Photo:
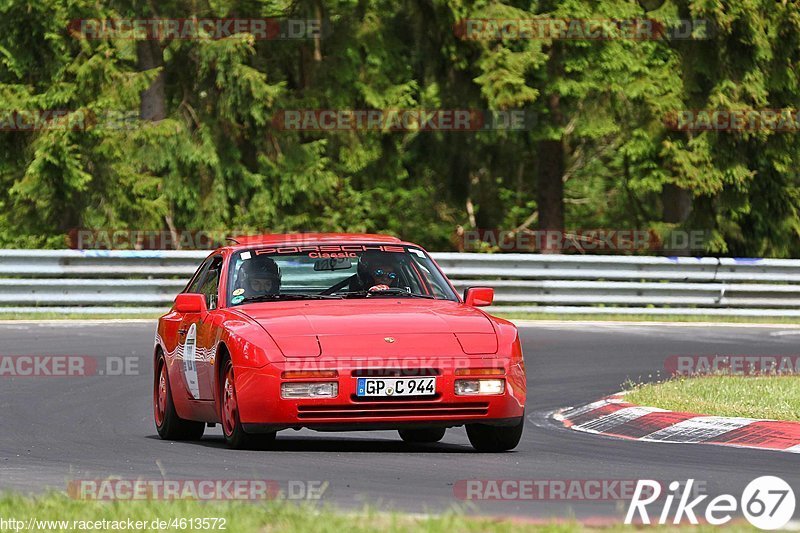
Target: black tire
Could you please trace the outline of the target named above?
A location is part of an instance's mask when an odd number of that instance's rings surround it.
[[[403,441],[411,443],[432,443],[439,442],[444,436],[447,428],[427,428],[425,429],[413,429],[399,430],[399,435]]]
[[[524,415],[516,426],[493,426],[482,424],[467,424],[466,429],[469,440],[473,447],[480,452],[501,452],[510,450],[516,447],[520,442],[524,426]]]
[[[165,440],[185,441],[190,440],[200,440],[204,434],[205,426],[204,422],[197,422],[183,419],[178,416],[173,402],[166,364],[163,354],[159,354],[156,361],[154,377],[154,419],[157,431],[160,437]]]
[[[266,449],[273,443],[276,437],[276,432],[261,434],[250,434],[245,432],[241,423],[239,416],[232,362],[228,357],[223,362],[219,385],[220,411],[220,418],[225,440],[229,447],[233,449]],[[228,403],[232,398],[233,404]],[[230,383],[230,390],[226,389]]]

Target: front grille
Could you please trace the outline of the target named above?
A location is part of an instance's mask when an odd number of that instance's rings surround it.
[[[436,404],[409,402],[374,402],[376,403],[353,405],[298,405],[298,419],[338,419],[347,418],[351,419],[368,418],[430,417],[477,416],[488,414],[489,403],[485,402],[441,403]]]

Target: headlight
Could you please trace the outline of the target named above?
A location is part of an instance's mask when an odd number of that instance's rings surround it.
[[[296,382],[291,383],[283,383],[281,387],[281,397],[285,399],[310,398],[335,398],[338,394],[338,382],[312,382],[310,383]]]
[[[465,380],[455,380],[455,395],[495,395],[504,393],[505,381],[501,379],[475,379]]]

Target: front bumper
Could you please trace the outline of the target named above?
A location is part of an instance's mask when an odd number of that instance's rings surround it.
[[[283,370],[297,370],[297,363],[281,363],[259,368],[235,367],[237,396],[240,419],[246,432],[256,433],[303,427],[319,430],[335,431],[432,427],[449,427],[472,423],[499,425],[516,425],[523,415],[526,395],[526,384],[524,368],[519,362],[494,357],[439,360],[435,366],[422,369],[381,365],[379,361],[366,364],[364,360],[354,361],[313,361],[314,368],[338,370],[338,378],[318,381],[338,381],[338,397],[325,399],[281,399],[280,388],[282,383],[288,381],[281,378]],[[431,397],[361,398],[356,397],[357,378],[366,372],[377,377],[393,377],[417,375],[437,375],[436,395]],[[457,396],[454,391],[454,380],[465,378],[455,375],[456,369],[488,367],[504,369],[505,389],[503,394],[491,395]]]

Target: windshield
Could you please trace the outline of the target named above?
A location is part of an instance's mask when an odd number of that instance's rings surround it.
[[[390,245],[334,244],[259,248],[238,252],[232,256],[228,284],[228,303],[233,306],[259,301],[303,299],[357,299],[396,297],[459,300],[452,288],[427,254],[417,247]]]

